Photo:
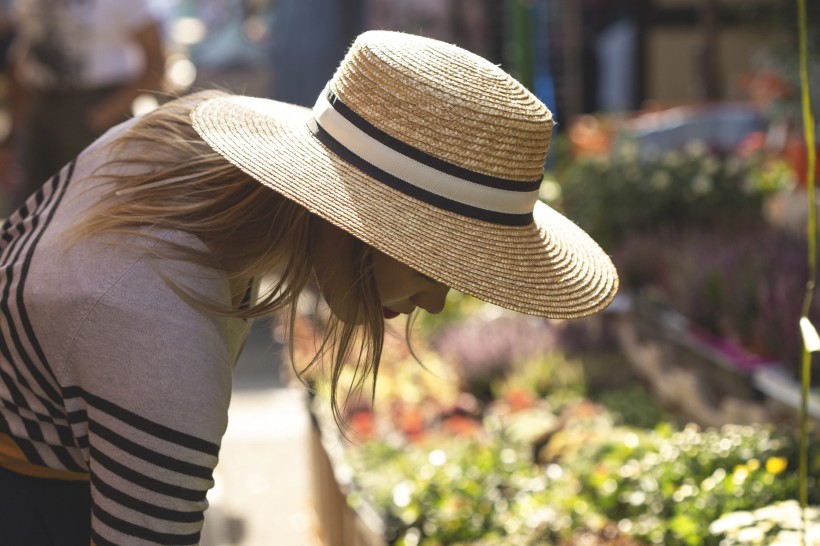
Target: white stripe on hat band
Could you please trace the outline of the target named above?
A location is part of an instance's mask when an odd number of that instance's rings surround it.
[[[525,192],[500,189],[478,184],[444,172],[424,164],[397,151],[369,135],[357,127],[333,108],[327,98],[327,88],[320,95],[313,109],[314,118],[319,126],[343,146],[372,165],[416,187],[462,204],[490,211],[509,214],[531,214],[538,197],[538,190]]]

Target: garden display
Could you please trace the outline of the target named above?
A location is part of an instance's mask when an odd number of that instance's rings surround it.
[[[621,135],[605,154],[589,155],[565,161],[548,193],[552,202],[597,238],[612,255],[622,280],[621,294],[628,298],[640,320],[657,323],[663,315],[677,315],[686,336],[735,370],[738,377],[793,408],[799,387],[801,343],[798,324],[808,271],[807,243],[805,234],[806,194],[787,160],[765,148],[766,134],[753,131],[732,150],[715,149],[707,142],[693,140],[678,149],[643,151],[628,135]],[[812,321],[820,316],[817,299],[808,313]],[[817,374],[813,396],[820,403]],[[792,384],[780,388],[787,376]],[[644,315],[651,308],[654,316]]]
[[[627,363],[604,342],[591,351],[566,350],[573,332],[563,323],[520,316],[456,293],[446,316],[420,318],[412,344],[422,368],[398,338],[388,338],[375,398],[354,397],[348,408],[350,427],[333,462],[352,478],[345,500],[354,511],[365,507],[379,516],[385,543],[404,546],[465,545],[578,545],[613,544],[626,546],[747,544],[736,540],[739,532],[722,518],[736,512],[750,513],[794,499],[797,489],[795,435],[763,425],[707,429],[681,423],[658,407],[635,382]],[[811,476],[820,476],[820,453],[813,453]],[[812,503],[820,504],[816,478],[812,478]],[[336,426],[316,409],[326,431]],[[501,330],[505,336],[488,335]]]

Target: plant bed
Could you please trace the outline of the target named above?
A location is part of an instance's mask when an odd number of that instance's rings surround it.
[[[754,131],[734,149],[715,149],[696,138],[672,149],[652,151],[625,135],[618,135],[612,148],[598,156],[573,158],[555,174],[561,184],[548,183],[553,203],[585,229],[612,254],[622,282],[622,293],[646,295],[686,318],[684,334],[670,332],[664,323],[660,336],[685,347],[684,354],[703,354],[715,369],[713,376],[699,382],[701,391],[712,389],[731,392],[735,368],[739,368],[743,388],[755,387],[750,379],[755,367],[777,362],[794,377],[799,377],[801,340],[797,326],[808,273],[804,207],[788,205],[805,190],[795,189],[795,175],[785,159],[762,146],[766,135]],[[820,302],[816,298],[809,318],[820,319]],[[652,325],[641,324],[642,333]]]
[[[794,497],[797,487],[794,450],[787,437],[759,427],[730,426],[708,431],[691,426],[678,430],[668,426],[648,431],[613,425],[612,416],[595,404],[582,401],[566,406],[558,416],[542,409],[487,415],[478,434],[466,435],[428,431],[425,438],[375,437],[356,446],[350,445],[331,460],[345,470],[332,474],[349,477],[346,493],[347,513],[355,520],[346,527],[360,527],[371,507],[380,518],[384,544],[402,545],[555,544],[690,545],[718,545],[722,535],[709,527],[726,512],[756,510]],[[537,451],[533,452],[533,438],[546,438]],[[812,468],[820,471],[815,453]],[[378,544],[374,542],[344,542],[348,544]],[[545,428],[547,434],[531,434]]]
[[[351,443],[342,440],[333,423],[315,412],[327,437],[314,446],[329,453],[326,459],[335,470],[324,475],[344,478],[334,491],[340,491],[348,517],[363,519],[362,513],[376,514],[384,543],[398,546],[555,544],[563,546],[594,544],[619,544],[623,546],[719,544],[726,536],[710,531],[710,524],[728,512],[754,510],[797,496],[796,451],[792,434],[762,426],[726,426],[716,430],[663,422],[648,429],[623,424],[625,418],[588,398],[580,361],[564,355],[558,346],[510,363],[505,374],[494,368],[491,381],[463,381],[464,368],[417,342],[415,348],[428,370],[422,369],[399,343],[387,343],[374,406],[368,397],[357,398],[348,406]],[[809,489],[812,503],[819,503],[817,477],[820,473],[818,454],[812,452]],[[462,387],[479,384],[484,400]],[[473,313],[490,321],[498,319],[495,311]],[[628,405],[638,400],[633,389],[623,393]],[[448,325],[438,322],[434,327],[439,331]],[[660,414],[654,407],[642,412]]]

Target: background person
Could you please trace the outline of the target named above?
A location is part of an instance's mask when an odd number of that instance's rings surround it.
[[[164,54],[159,24],[145,0],[10,0],[8,17],[14,30],[8,63],[10,82],[11,130],[4,147],[13,147],[19,162],[19,177],[14,186],[12,209],[106,130],[129,117],[134,99],[141,93],[159,90],[164,72]],[[6,153],[6,163],[11,157]]]

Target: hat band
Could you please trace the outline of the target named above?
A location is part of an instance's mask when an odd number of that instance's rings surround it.
[[[400,192],[442,209],[473,218],[503,225],[528,225],[533,221],[532,212],[539,193],[540,180],[525,182],[503,179],[475,172],[444,161],[396,139],[377,128],[349,108],[331,90],[327,89],[319,97],[313,110],[314,118],[307,123],[315,137],[338,156],[362,172]]]

